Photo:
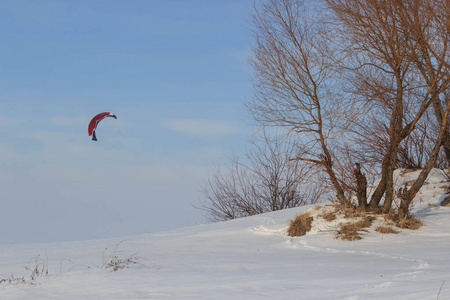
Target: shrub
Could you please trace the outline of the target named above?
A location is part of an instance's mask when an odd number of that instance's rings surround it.
[[[141,257],[131,256],[125,258],[119,257],[118,253],[119,253],[118,249],[122,243],[122,240],[120,243],[116,244],[112,250],[105,248],[102,259],[102,264],[101,268],[106,269],[112,271],[118,271],[123,269],[132,267],[133,265],[138,266],[145,267],[147,266],[139,262],[140,258]]]
[[[27,284],[34,285],[36,280],[40,277],[44,277],[48,276],[48,264],[47,259],[42,259],[39,254],[37,256],[33,257],[25,268],[25,269],[31,273],[29,277],[24,276],[20,277],[16,277],[12,275],[6,278],[0,278],[0,284],[5,283],[12,285]]]
[[[323,183],[314,177],[311,167],[304,162],[291,160],[299,153],[298,143],[294,141],[282,141],[270,138],[264,134],[262,138],[256,137],[252,143],[255,148],[246,154],[245,164],[237,158],[232,159],[229,167],[225,169],[216,168],[211,174],[206,185],[202,190],[204,198],[199,208],[205,212],[208,220],[214,222],[223,221],[260,214],[305,205],[317,203],[322,195],[326,193]]]

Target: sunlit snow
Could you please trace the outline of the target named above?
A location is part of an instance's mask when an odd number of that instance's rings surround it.
[[[0,278],[30,276],[30,270],[25,270],[24,266],[35,267],[37,254],[42,264],[48,266],[48,276],[43,275],[28,283],[17,284],[4,282],[0,284],[0,299],[351,299],[450,299],[450,207],[443,207],[439,205],[448,186],[445,176],[435,169],[415,202],[414,211],[426,225],[418,230],[403,230],[398,234],[380,234],[371,229],[362,240],[349,242],[335,239],[333,226],[316,224],[315,228],[305,236],[292,238],[285,234],[289,220],[299,213],[308,210],[310,206],[270,213],[221,223],[209,224],[154,234],[147,234],[104,240],[25,245],[0,245]],[[123,268],[114,272],[104,264],[112,257],[121,260],[130,260]],[[398,185],[418,175],[416,171],[398,179]]]

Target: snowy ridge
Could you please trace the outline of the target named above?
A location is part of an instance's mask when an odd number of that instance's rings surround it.
[[[438,299],[450,299],[450,260],[447,256],[450,248],[450,208],[439,205],[448,185],[445,177],[438,171],[433,171],[421,192],[414,209],[426,225],[417,231],[405,230],[396,235],[376,233],[372,227],[362,240],[349,242],[335,239],[332,225],[317,219],[312,231],[301,237],[288,237],[285,233],[289,220],[306,210],[315,211],[311,206],[290,209],[221,223],[209,224],[154,234],[145,234],[115,239],[62,243],[27,245],[0,245],[0,279],[10,276],[28,276],[30,272],[24,269],[38,253],[48,267],[49,275],[37,278],[32,284],[0,284],[0,299],[353,299]],[[116,272],[104,267],[106,258],[112,257],[135,260]],[[396,182],[400,185],[413,179],[419,172],[403,173]]]

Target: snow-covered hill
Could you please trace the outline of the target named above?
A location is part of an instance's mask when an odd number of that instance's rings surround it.
[[[316,228],[303,237],[287,237],[285,232],[290,219],[312,207],[303,207],[220,223],[204,225],[155,234],[146,234],[115,239],[62,243],[0,246],[0,279],[12,279],[11,284],[7,281],[0,284],[0,299],[278,299],[450,299],[450,208],[438,206],[448,185],[445,178],[436,170],[430,177],[415,204],[415,212],[426,225],[418,230],[404,230],[396,235],[376,233],[373,229],[362,240],[349,242],[335,239],[332,226],[320,230]],[[416,172],[407,174],[398,181],[407,181],[416,176]],[[29,276],[38,264],[36,279],[31,281]],[[16,283],[22,275],[28,283]],[[113,271],[114,266],[120,270]]]

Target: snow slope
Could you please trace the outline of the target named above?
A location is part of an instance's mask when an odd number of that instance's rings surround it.
[[[438,206],[447,184],[445,178],[435,170],[416,203],[415,211],[427,225],[416,231],[404,230],[398,235],[380,234],[373,231],[365,235],[362,240],[350,242],[335,239],[332,226],[316,224],[316,228],[305,236],[293,238],[286,236],[285,231],[290,218],[312,207],[303,207],[225,222],[192,227],[155,234],[146,234],[115,239],[62,243],[26,245],[0,245],[0,278],[30,276],[30,271],[23,268],[28,265],[32,269],[36,264],[33,258],[40,254],[40,260],[49,269],[49,275],[40,277],[28,284],[0,284],[0,299],[275,299],[438,299],[450,299],[450,208]],[[129,258],[138,264],[129,263],[127,268],[114,272],[102,266],[108,259],[116,257],[123,260]],[[399,179],[399,184],[416,176],[416,171]]]

